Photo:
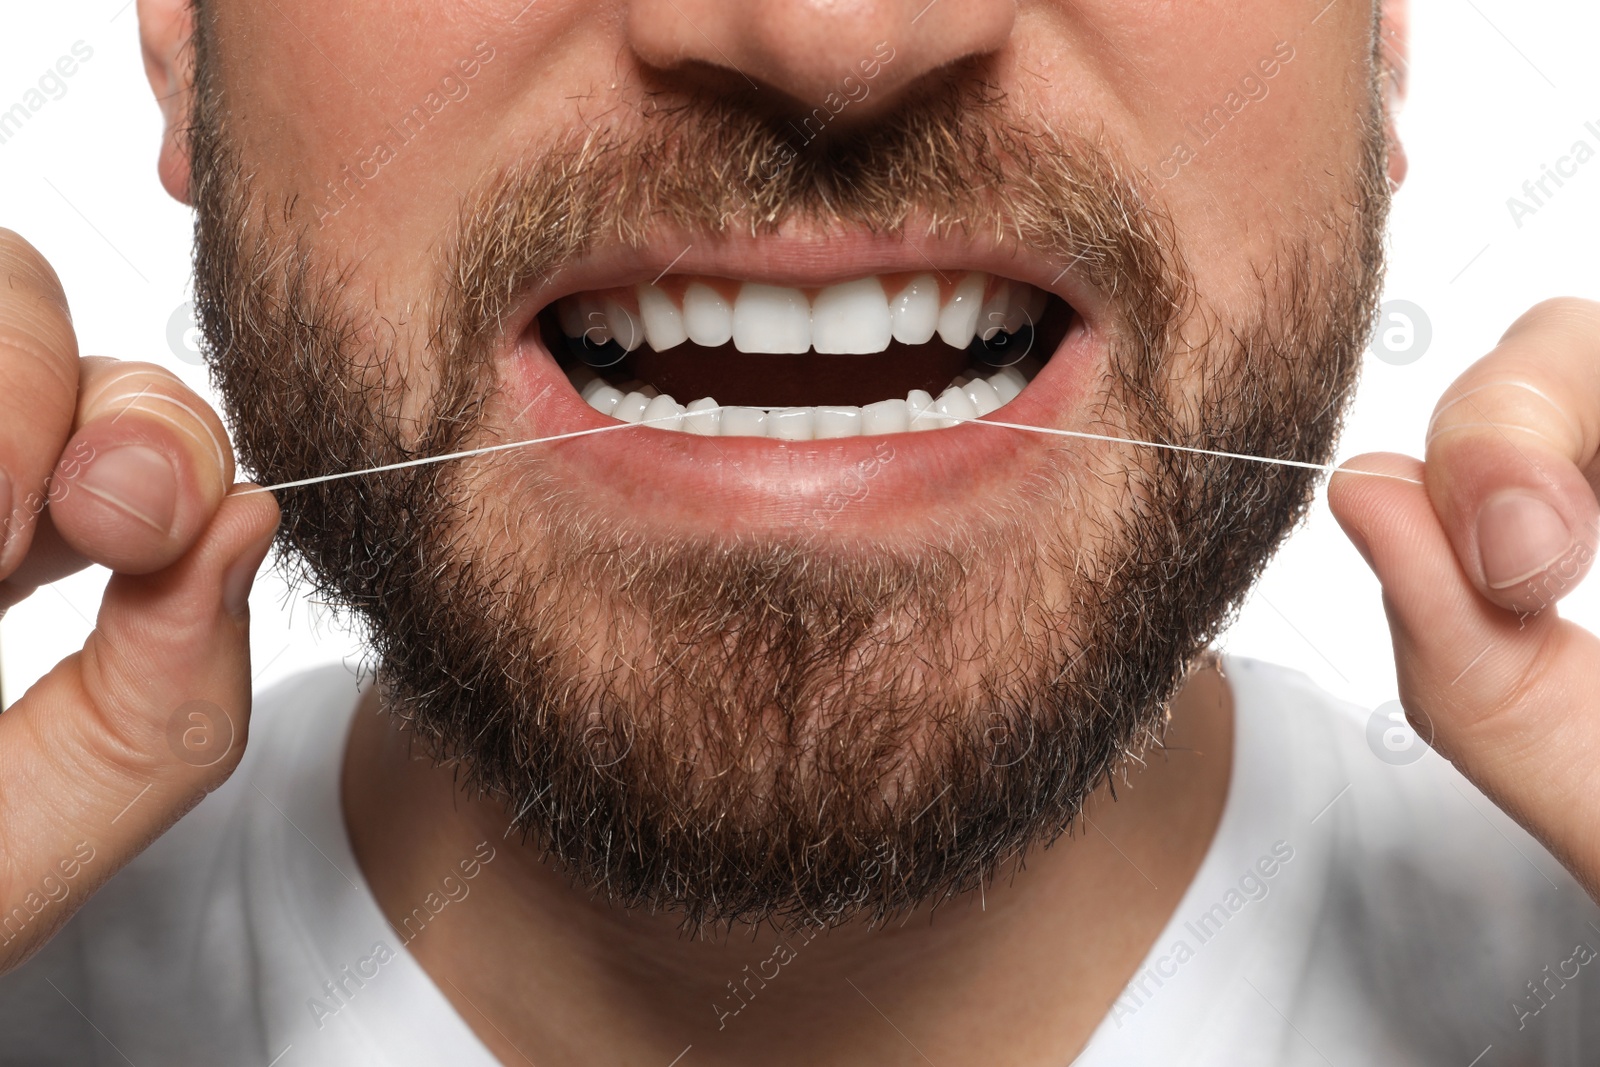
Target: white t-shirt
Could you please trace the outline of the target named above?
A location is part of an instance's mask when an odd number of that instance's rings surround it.
[[[1234,779],[1215,841],[1171,920],[1077,1062],[1078,1066],[1295,1067],[1314,1065],[1577,1065],[1600,1063],[1600,912],[1543,850],[1433,753],[1405,766],[1380,758],[1364,713],[1334,701],[1297,674],[1257,662],[1225,660],[1236,708]],[[163,1067],[490,1066],[495,1060],[385,922],[352,855],[338,804],[338,772],[358,689],[349,673],[335,667],[305,675],[258,698],[248,753],[234,777],[102,889],[37,958],[0,981],[0,1064]],[[430,897],[429,908],[455,907],[469,893],[480,856],[466,857],[449,893]]]

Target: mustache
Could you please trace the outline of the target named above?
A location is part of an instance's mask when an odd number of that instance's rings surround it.
[[[957,233],[1018,244],[1108,294],[1114,310],[1140,337],[1155,340],[1188,302],[1189,286],[1174,230],[1164,211],[1146,200],[1112,146],[1019,114],[1002,91],[978,80],[952,78],[866,125],[813,127],[738,97],[655,94],[611,124],[560,137],[536,155],[514,161],[463,201],[451,263],[454,303],[443,317],[462,326],[454,342],[467,348],[485,340],[515,297],[604,241],[642,248],[664,229],[688,235],[771,234],[789,226],[854,229],[911,240]]]

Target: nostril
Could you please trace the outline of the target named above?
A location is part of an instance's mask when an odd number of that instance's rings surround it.
[[[1015,18],[1015,0],[862,0],[855,2],[768,0],[729,4],[714,0],[634,0],[629,9],[628,30],[633,51],[647,64],[661,71],[686,73],[707,65],[720,68],[753,87],[775,89],[808,112],[819,106],[837,114],[848,109],[853,122],[890,108],[908,87],[932,73],[964,59],[1000,51],[1010,38]]]

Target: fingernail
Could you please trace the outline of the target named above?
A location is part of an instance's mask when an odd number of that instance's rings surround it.
[[[178,491],[177,475],[171,463],[162,453],[144,445],[124,445],[99,454],[79,474],[74,484],[88,493],[165,534],[170,532],[174,523]]]
[[[226,611],[239,619],[248,615],[248,600],[255,577],[274,540],[270,536],[258,546],[248,549],[224,574],[222,586],[223,605]]]
[[[1570,550],[1573,544],[1572,533],[1558,512],[1544,501],[1523,491],[1508,490],[1491,497],[1480,509],[1477,525],[1479,549],[1485,580],[1492,589],[1502,589],[1518,584],[1546,570]]]

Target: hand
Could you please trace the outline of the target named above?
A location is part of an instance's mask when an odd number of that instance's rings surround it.
[[[81,651],[63,660],[0,717],[0,973],[17,965],[47,940],[94,890],[228,775],[242,752],[250,700],[247,593],[278,523],[272,495],[233,496],[233,456],[220,420],[198,397],[158,366],[79,357],[64,292],[48,263],[18,235],[0,229],[0,612],[39,587],[94,562],[113,569],[93,630]]]
[[[1600,477],[1600,304],[1567,298],[1539,304],[1516,322],[1493,351],[1466,371],[1443,396],[1429,425],[1425,463],[1388,453],[1356,457],[1345,466],[1402,475],[1423,485],[1350,474],[1334,474],[1328,494],[1336,517],[1378,575],[1394,643],[1401,700],[1418,732],[1558,857],[1596,899],[1600,901],[1600,639],[1558,616],[1555,603],[1586,574],[1595,555]]]

